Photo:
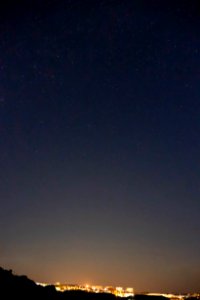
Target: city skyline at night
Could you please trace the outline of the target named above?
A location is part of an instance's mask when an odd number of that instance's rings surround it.
[[[148,0],[18,0],[9,0],[0,2],[0,267],[11,269],[18,274],[24,274],[36,282],[63,282],[94,286],[133,287],[134,291],[158,293],[191,294],[200,292],[200,199],[200,158],[200,8],[199,1],[176,0],[172,1]]]

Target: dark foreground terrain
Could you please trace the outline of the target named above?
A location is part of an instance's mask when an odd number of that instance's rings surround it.
[[[11,270],[5,270],[2,268],[0,268],[0,300],[9,299],[39,299],[52,299],[80,300],[116,300],[115,296],[111,294],[98,294],[90,293],[82,291],[72,291],[60,292],[56,291],[55,287],[51,285],[44,287],[37,285],[36,283],[25,276],[14,275]]]
[[[16,299],[25,300],[32,299],[39,299],[46,300],[44,299],[75,300],[113,300],[122,299],[110,294],[102,293],[96,294],[98,293],[90,293],[82,291],[72,291],[60,292],[56,291],[55,287],[51,285],[44,287],[38,285],[33,281],[23,275],[23,276],[14,275],[11,270],[5,270],[0,267],[0,299],[5,300],[10,299],[8,300]],[[134,300],[165,300],[168,298],[157,296],[135,295]]]

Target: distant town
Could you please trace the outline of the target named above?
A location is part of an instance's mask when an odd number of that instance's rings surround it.
[[[127,287],[125,288],[117,286],[117,287],[110,286],[92,285],[87,284],[83,285],[62,283],[58,282],[54,284],[46,283],[42,283],[36,282],[30,279],[24,275],[17,275],[13,274],[12,270],[6,270],[0,267],[0,299],[29,299],[56,300],[116,300],[122,297],[122,299],[133,300],[163,300],[167,299],[174,300],[200,300],[200,293],[190,294],[185,294],[181,295],[175,294],[149,293],[145,292],[141,293],[135,291],[133,287]]]
[[[104,286],[98,285],[91,285],[85,284],[87,285],[69,284],[63,284],[59,282],[58,282],[54,284],[56,290],[61,292],[68,291],[83,291],[97,293],[109,293],[114,295],[118,297],[126,297],[133,298],[135,294],[134,292],[134,288],[130,287],[123,288],[123,287]],[[199,299],[200,299],[200,295],[199,293],[191,294],[181,294],[183,295],[178,294],[174,294],[168,293],[170,294],[160,293],[143,293],[143,295],[152,296],[162,296],[170,299],[177,300],[182,300],[193,297]],[[50,284],[44,283],[39,283],[37,282],[38,285],[44,286],[48,286]]]
[[[77,291],[79,290],[88,292],[99,293],[109,293],[119,297],[133,297],[134,295],[134,289],[131,287],[124,288],[122,287],[116,287],[108,286],[104,287],[99,285],[97,287],[96,285],[94,286],[86,284],[87,285],[68,284],[62,284],[58,282],[54,284],[54,285],[57,291],[62,291],[60,292],[76,290]],[[37,283],[38,285],[47,286],[50,284],[44,283]]]

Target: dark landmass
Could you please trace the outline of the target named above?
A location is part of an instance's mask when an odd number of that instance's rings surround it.
[[[32,280],[31,280],[26,276],[21,276],[13,274],[12,270],[6,270],[0,267],[0,299],[6,300],[9,299],[37,299],[66,300],[117,300],[122,299],[112,294],[102,293],[94,293],[82,291],[72,291],[58,292],[53,285],[51,285],[44,287],[38,285]],[[134,299],[139,300],[166,300],[167,298],[160,296],[134,295]],[[195,300],[195,298],[192,299]]]
[[[12,299],[50,299],[54,300],[58,299],[77,300],[115,300],[118,298],[113,295],[104,293],[100,294],[92,293],[81,291],[72,291],[58,292],[53,285],[48,286],[44,287],[37,285],[36,283],[25,276],[19,276],[12,273],[12,270],[5,270],[2,268],[0,268],[0,299],[5,299],[3,300]]]

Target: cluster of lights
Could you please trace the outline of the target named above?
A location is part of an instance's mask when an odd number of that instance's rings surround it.
[[[59,291],[63,292],[65,291],[78,290],[96,293],[109,293],[119,297],[133,297],[134,295],[134,289],[129,287],[129,288],[118,287],[106,286],[107,287],[99,286],[91,286],[87,284],[88,285],[76,285],[62,284],[58,282],[55,285],[56,290]]]
[[[175,294],[155,293],[147,293],[147,295],[152,296],[163,296],[163,297],[175,300],[183,300],[185,299],[194,297],[195,298],[200,299],[200,294],[196,293],[197,294],[186,294],[182,295],[178,294],[180,295]]]
[[[66,284],[62,284],[58,282],[54,284],[56,290],[61,292],[68,291],[75,291],[79,290],[80,291],[84,291],[96,293],[109,293],[119,297],[134,297],[134,289],[129,287],[129,288],[118,287],[106,286],[107,287],[99,286],[93,286],[86,284],[87,285]],[[195,298],[200,299],[200,293],[179,295],[159,293],[146,293],[146,295],[153,296],[162,296],[169,299],[178,300],[184,300],[188,298],[194,297]],[[38,285],[47,286],[50,284],[42,283],[37,283]]]

